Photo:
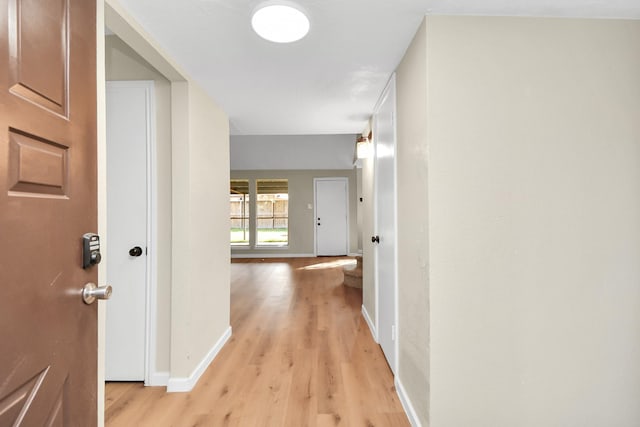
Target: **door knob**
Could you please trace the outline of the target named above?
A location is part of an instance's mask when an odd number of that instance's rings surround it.
[[[133,257],[139,257],[143,252],[142,248],[138,246],[135,246],[129,250],[129,255]]]
[[[110,285],[104,286],[99,287],[93,283],[88,283],[83,287],[82,294],[83,300],[85,304],[91,304],[97,299],[109,299],[112,294],[112,288]]]
[[[374,236],[371,237],[371,242],[374,243],[378,243],[379,245],[380,240],[378,235]]]

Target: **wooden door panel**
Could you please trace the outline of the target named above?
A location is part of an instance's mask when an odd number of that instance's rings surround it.
[[[32,135],[25,134],[13,129],[9,129],[9,141],[10,151],[8,169],[9,167],[9,191],[11,195],[18,195],[18,193],[40,195],[44,194],[61,196],[65,195],[68,174],[67,167],[68,163],[67,159],[68,151],[63,145]]]
[[[97,268],[82,269],[82,234],[97,231],[96,134],[96,74],[95,70],[96,2],[83,0],[0,0],[0,343],[0,426],[94,426],[97,421],[97,305],[84,305],[80,291],[86,282],[97,282]]]
[[[68,57],[68,0],[10,0],[8,10],[8,45],[10,53],[10,63],[11,74],[10,91],[17,95],[57,114],[67,116],[68,85],[67,81]]]
[[[25,425],[60,426],[65,425],[65,410],[67,382],[65,380],[59,390],[47,391],[48,385],[54,382],[48,379],[47,375],[52,368],[49,366],[40,372],[6,396],[0,403],[0,425],[5,426]],[[52,396],[50,408],[45,408],[44,417],[37,415],[43,411],[43,403],[47,403],[47,399],[40,399],[40,394],[51,393]]]

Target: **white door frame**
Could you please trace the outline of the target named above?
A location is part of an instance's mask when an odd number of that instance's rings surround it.
[[[395,366],[391,366],[392,371],[396,376],[399,350],[398,329],[398,262],[397,229],[398,216],[397,207],[397,133],[395,115],[395,108],[394,110],[393,131],[396,150],[393,160],[394,166],[393,207],[395,220],[393,225],[394,229],[394,250],[393,262],[395,266],[394,271],[393,285],[394,301],[394,317],[395,337],[393,346]],[[377,156],[378,152],[377,141],[377,115],[382,105],[390,94],[391,88],[395,85],[396,77],[394,72],[391,76],[374,108],[373,135],[373,140],[374,153],[373,157],[374,171],[374,199],[373,204],[374,218],[373,222],[374,226],[374,236],[379,234],[378,223],[378,195]],[[375,252],[374,263],[375,313],[376,341],[380,343],[380,287],[378,273],[378,259],[379,253],[376,246]]]
[[[348,256],[350,252],[350,224],[349,183],[349,177],[322,177],[322,178],[313,178],[314,196],[314,218],[313,216],[314,224],[314,256],[318,256],[317,243],[317,181],[333,181],[337,180],[344,181],[346,189],[345,196],[346,220],[346,252]]]
[[[166,375],[158,374],[156,367],[157,339],[157,307],[155,303],[157,299],[157,181],[155,177],[157,165],[156,114],[155,83],[151,81],[106,81],[107,87],[123,88],[142,87],[146,90],[147,119],[146,162],[146,179],[147,183],[146,196],[147,217],[146,244],[147,251],[146,262],[146,281],[145,288],[146,292],[145,323],[145,361],[144,382],[145,386],[166,386],[167,382]]]

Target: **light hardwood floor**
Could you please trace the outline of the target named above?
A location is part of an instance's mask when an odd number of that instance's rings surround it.
[[[353,261],[342,258],[299,258],[271,260],[233,261],[231,268],[231,323],[234,334],[204,374],[192,392],[167,394],[164,387],[144,387],[139,383],[108,383],[106,393],[106,427],[163,426],[368,426],[410,426],[394,389],[392,375],[380,348],[373,340],[360,311],[362,302],[361,290],[342,286],[341,263]]]

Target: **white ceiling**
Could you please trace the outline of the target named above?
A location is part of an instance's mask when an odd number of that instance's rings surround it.
[[[232,133],[237,135],[336,134],[353,134],[361,131],[389,77],[398,64],[425,14],[452,15],[487,15],[622,18],[640,19],[640,0],[298,0],[297,4],[307,12],[311,22],[310,34],[301,41],[286,45],[267,42],[256,35],[250,27],[251,12],[262,0],[119,0],[122,4],[174,59],[196,80],[202,85],[230,117]]]

